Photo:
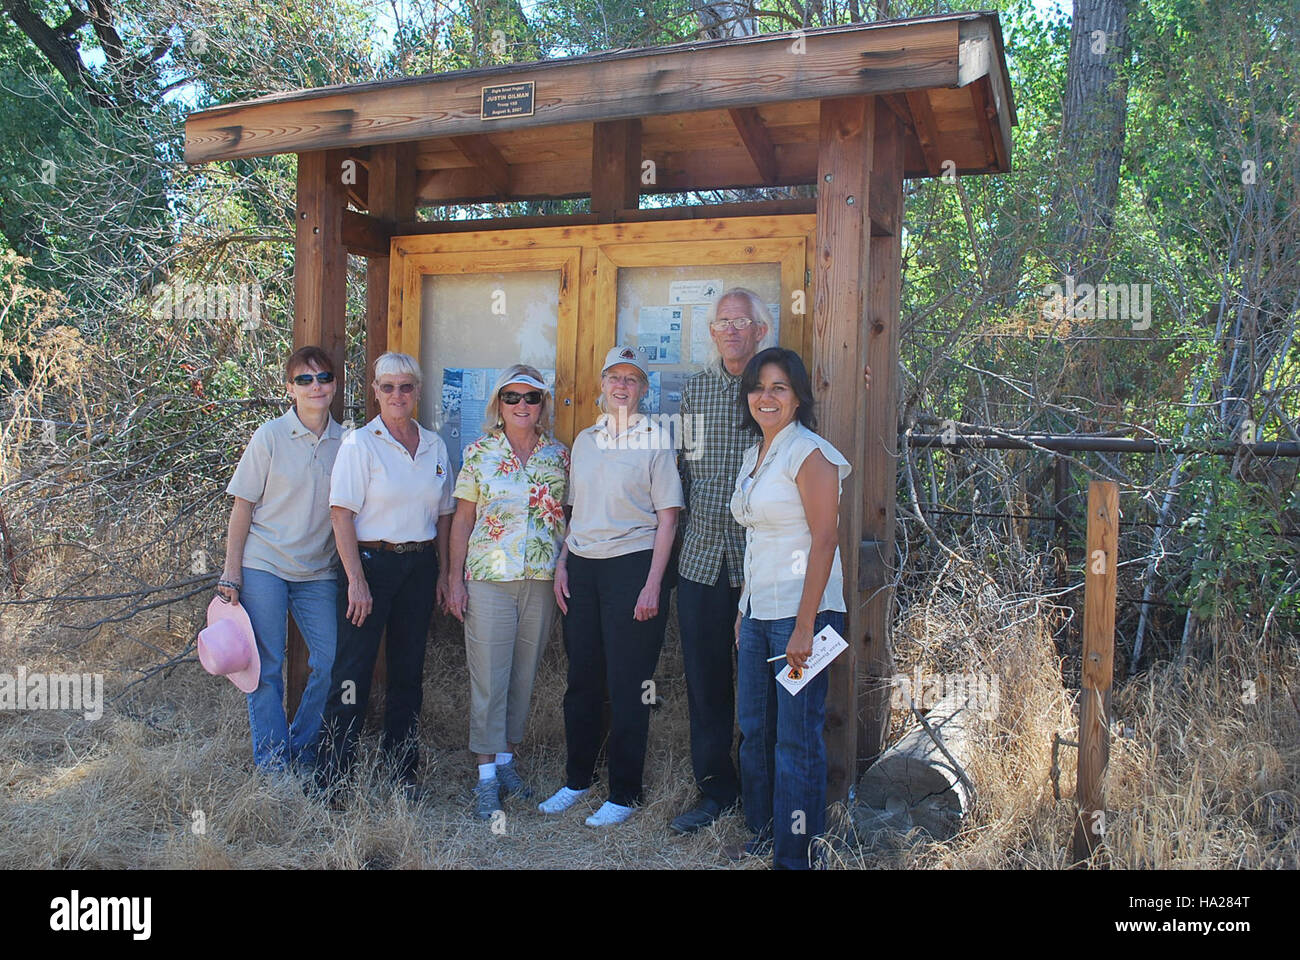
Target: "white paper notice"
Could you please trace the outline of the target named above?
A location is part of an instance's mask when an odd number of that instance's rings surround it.
[[[664,306],[660,307],[641,307],[637,335],[637,346],[644,362],[662,364],[681,364],[681,352],[683,312],[681,307]]]
[[[832,626],[827,625],[814,637],[812,651],[803,670],[799,672],[788,666],[783,666],[775,678],[793,695],[797,695],[809,681],[815,677],[833,661],[847,647],[847,643]]]
[[[724,288],[722,279],[715,280],[697,280],[677,281],[669,283],[669,303],[680,304],[712,303],[722,292]]]
[[[712,342],[709,325],[713,310],[712,306],[708,304],[696,305],[692,308],[690,327],[690,363],[695,364],[707,364],[712,356]]]

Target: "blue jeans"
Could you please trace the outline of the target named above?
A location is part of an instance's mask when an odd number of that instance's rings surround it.
[[[737,710],[742,738],[739,755],[741,790],[746,824],[760,838],[773,840],[775,868],[809,869],[808,852],[811,840],[825,830],[827,768],[823,732],[830,667],[826,668],[794,696],[774,679],[786,662],[766,663],[767,658],[784,654],[797,619],[759,620],[744,615],[741,622],[738,656]],[[815,619],[814,634],[828,624],[843,634],[844,613],[821,610]]]
[[[314,764],[323,710],[335,657],[337,626],[336,598],[337,582],[334,578],[300,582],[286,580],[266,571],[243,567],[240,600],[252,622],[260,659],[260,681],[256,690],[247,696],[255,765],[262,767],[283,767],[286,761],[308,765]],[[310,674],[292,724],[288,724],[284,707],[283,669],[287,634],[287,616],[290,609],[308,647]]]

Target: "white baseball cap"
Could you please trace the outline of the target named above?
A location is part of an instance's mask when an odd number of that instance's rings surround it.
[[[602,374],[615,365],[624,364],[630,364],[638,368],[648,381],[649,373],[644,362],[634,348],[626,346],[616,346],[607,353],[604,365],[601,370]]]

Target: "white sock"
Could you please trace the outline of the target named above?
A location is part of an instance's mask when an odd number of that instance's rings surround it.
[[[513,759],[513,753],[509,752],[497,753],[495,759],[496,764],[501,765],[507,765],[511,763]]]
[[[496,778],[496,764],[492,762],[478,764],[479,781],[484,781]]]

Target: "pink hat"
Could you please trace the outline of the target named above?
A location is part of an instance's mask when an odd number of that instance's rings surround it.
[[[197,644],[200,663],[209,674],[227,677],[237,688],[246,693],[253,693],[260,681],[260,659],[250,618],[241,604],[227,602],[219,596],[213,599],[207,609],[207,627],[199,633]]]

